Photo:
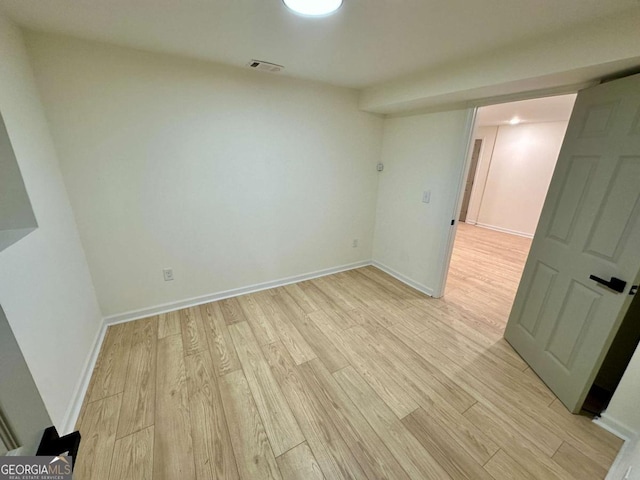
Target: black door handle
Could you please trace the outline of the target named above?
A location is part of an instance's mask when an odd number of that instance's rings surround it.
[[[605,286],[619,293],[623,292],[626,286],[627,282],[616,277],[612,277],[610,281],[605,280],[594,275],[590,275],[589,279],[596,281],[596,282]]]

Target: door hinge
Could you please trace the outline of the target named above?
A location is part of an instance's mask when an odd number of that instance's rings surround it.
[[[450,224],[452,227],[455,223],[455,220],[454,219],[450,221],[452,222]]]

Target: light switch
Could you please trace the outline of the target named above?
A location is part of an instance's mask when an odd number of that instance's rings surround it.
[[[423,192],[422,201],[424,203],[430,203],[431,190],[427,191],[425,191]]]

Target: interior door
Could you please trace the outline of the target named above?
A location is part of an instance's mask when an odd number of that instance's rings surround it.
[[[571,411],[578,412],[630,302],[630,282],[637,278],[640,267],[640,75],[635,75],[580,91],[578,95],[505,333],[505,338]],[[622,280],[606,286],[591,278],[592,275],[606,281],[616,278]]]

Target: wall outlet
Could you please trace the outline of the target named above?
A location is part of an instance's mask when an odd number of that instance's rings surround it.
[[[165,268],[162,270],[163,274],[164,281],[173,281],[174,279],[173,269],[171,268]]]
[[[358,246],[358,239],[354,239],[352,243],[352,247],[354,248],[357,248]]]
[[[430,203],[431,190],[427,191],[425,191],[423,192],[422,201],[424,203]]]

